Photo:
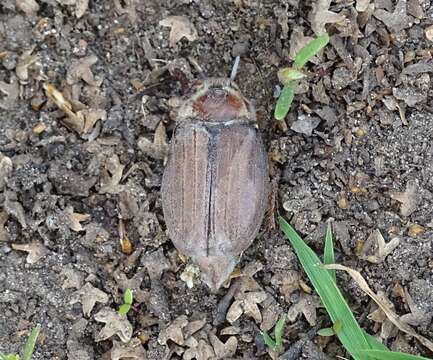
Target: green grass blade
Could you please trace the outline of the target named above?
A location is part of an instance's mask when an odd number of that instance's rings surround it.
[[[374,337],[369,334],[363,330],[364,335],[370,345],[370,348],[374,350],[378,350],[385,351],[389,352],[389,349],[383,344]]]
[[[294,67],[300,69],[310,60],[321,50],[328,44],[329,40],[329,35],[325,34],[325,35],[320,36],[310,42],[305,46],[296,54],[294,63]]]
[[[37,339],[39,335],[41,328],[38,324],[35,328],[33,328],[27,340],[23,350],[22,360],[31,360],[33,354]]]
[[[265,332],[265,331],[261,333],[264,341],[267,347],[273,350],[276,350],[277,346],[275,341]]]
[[[364,350],[357,352],[362,356],[367,356],[371,358],[371,359],[384,360],[433,360],[431,359],[419,356],[407,354],[399,352],[395,352],[378,350]]]
[[[280,120],[284,119],[288,112],[293,101],[294,95],[294,91],[296,86],[296,82],[292,81],[283,87],[283,89],[277,101],[277,103],[275,109],[274,116],[276,120]]]
[[[280,317],[275,326],[274,332],[276,347],[278,348],[282,347],[283,343],[284,328],[286,320],[286,316],[284,315]]]
[[[332,224],[328,223],[325,239],[324,258],[324,264],[333,264],[335,263],[335,259],[332,234],[331,225]],[[336,282],[336,271],[334,270],[327,270],[330,272],[332,278],[333,278],[334,282]]]
[[[370,358],[366,356],[361,357],[357,355],[358,350],[371,348],[363,332],[352,313],[348,305],[330,274],[327,270],[321,268],[322,263],[312,249],[308,247],[292,227],[280,216],[279,223],[281,228],[290,241],[306,273],[314,287],[334,324],[339,319],[342,323],[342,327],[340,332],[336,334],[343,345],[350,354],[357,360],[365,360]]]

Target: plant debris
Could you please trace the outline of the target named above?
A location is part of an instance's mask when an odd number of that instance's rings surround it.
[[[182,16],[170,16],[158,22],[162,26],[169,27],[171,28],[169,38],[169,43],[172,48],[184,37],[191,42],[197,39],[198,36],[197,31],[192,23],[186,17]]]

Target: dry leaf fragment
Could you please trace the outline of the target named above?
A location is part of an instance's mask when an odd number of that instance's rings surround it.
[[[356,10],[359,12],[365,12],[368,8],[370,4],[370,0],[357,0],[356,5]]]
[[[8,215],[14,217],[20,224],[23,229],[27,229],[27,225],[25,213],[24,209],[20,202],[17,201],[17,197],[16,193],[8,191],[9,192],[5,192],[5,199],[3,205],[4,210],[6,211]]]
[[[395,7],[394,12],[391,13],[383,9],[376,9],[374,12],[374,16],[381,21],[386,25],[388,29],[396,33],[411,26],[412,26],[412,17],[407,14],[407,0],[398,0],[398,1]]]
[[[81,80],[92,86],[100,87],[102,81],[96,81],[91,70],[91,66],[95,64],[99,59],[94,55],[90,55],[90,56],[73,61],[67,72],[66,77],[66,82],[70,85],[76,84]]]
[[[68,206],[65,210],[65,214],[66,214],[69,221],[69,225],[70,229],[76,232],[79,232],[84,230],[84,229],[81,224],[81,222],[87,221],[90,217],[90,215],[89,214],[85,214],[75,213],[72,206]]]
[[[191,348],[186,351],[185,352],[183,356],[183,360],[190,360],[194,359],[199,360],[206,360],[213,359],[215,358],[215,354],[212,347],[204,340],[200,339],[196,347]]]
[[[238,344],[237,338],[234,336],[229,337],[225,343],[222,342],[215,334],[211,333],[209,333],[209,339],[211,344],[212,344],[216,357],[216,359],[226,359],[230,358],[234,356],[236,352]]]
[[[78,112],[83,118],[84,116],[84,126],[83,131],[84,133],[88,133],[94,126],[98,120],[104,121],[107,117],[107,113],[105,110],[101,109],[86,109]]]
[[[112,194],[117,194],[123,190],[119,183],[121,181],[123,172],[125,166],[120,163],[119,157],[115,153],[105,162],[105,169],[103,173],[102,179],[100,181],[100,188],[98,192],[101,194],[109,193]]]
[[[430,26],[429,26],[425,29],[425,33],[426,37],[429,41],[433,41],[433,25]]]
[[[323,268],[333,270],[341,270],[347,272],[363,291],[374,300],[376,304],[380,307],[390,321],[400,330],[416,338],[425,346],[430,350],[433,351],[433,342],[422,336],[416,333],[414,329],[409,325],[401,320],[399,316],[384,302],[371,289],[366,281],[359,272],[355,270],[345,266],[338,264],[331,264],[327,265],[323,265]]]
[[[18,62],[16,68],[16,74],[18,78],[22,81],[24,81],[28,80],[28,68],[39,60],[39,56],[37,55],[32,55],[32,53],[34,49],[34,46],[33,48],[27,51],[26,51],[19,57]]]
[[[167,139],[166,130],[164,125],[161,120],[156,129],[153,142],[144,137],[139,138],[137,145],[144,154],[156,159],[163,159],[167,157],[169,148]]]
[[[170,340],[181,346],[183,345],[185,340],[182,328],[183,330],[188,324],[188,318],[184,315],[182,315],[177,318],[166,328],[160,331],[158,338],[158,343],[162,345],[166,345],[168,340]]]
[[[232,323],[238,319],[242,314],[252,317],[258,324],[262,321],[262,317],[259,309],[258,304],[262,302],[267,298],[267,294],[263,291],[252,291],[245,293],[241,294],[238,299],[233,302],[228,311],[226,317],[229,322]]]
[[[39,9],[39,7],[38,3],[34,0],[16,0],[16,5],[19,10],[23,11],[26,15],[31,16],[36,14]]]
[[[75,14],[78,19],[82,17],[88,8],[89,0],[76,0],[76,5]]]
[[[169,16],[159,22],[159,25],[171,28],[169,36],[169,43],[171,47],[174,47],[176,43],[184,37],[188,39],[191,42],[197,39],[198,35],[197,31],[192,23],[186,17],[182,16]]]
[[[407,217],[411,215],[416,209],[421,199],[420,197],[418,185],[416,181],[410,181],[406,184],[406,188],[404,192],[396,192],[390,193],[391,198],[400,202],[401,203],[400,212],[402,216]]]
[[[27,244],[12,244],[12,247],[14,250],[23,251],[28,253],[26,260],[27,264],[34,264],[46,255],[48,254],[48,251],[46,247],[41,243],[34,241],[34,242]]]
[[[94,319],[99,322],[105,323],[105,325],[96,337],[95,340],[97,342],[105,340],[117,335],[123,343],[127,343],[131,340],[133,332],[133,328],[129,321],[128,321],[127,317],[119,315],[117,312],[110,308],[105,307],[95,314]]]
[[[380,231],[376,228],[370,235],[364,245],[361,253],[360,258],[376,264],[383,262],[388,255],[393,252],[396,247],[400,244],[400,240],[397,236],[387,243],[385,241]]]
[[[146,353],[142,345],[141,341],[137,338],[133,338],[129,342],[125,344],[114,339],[113,340],[113,346],[110,353],[111,355],[111,360],[131,359],[135,359],[142,360],[146,359]]]
[[[9,157],[5,156],[0,153],[0,191],[4,191],[3,190],[7,182],[8,177],[9,177],[12,172],[13,166],[12,161]]]
[[[4,211],[0,211],[0,242],[5,242],[9,240],[9,235],[7,231],[4,226],[8,219],[9,215]]]
[[[97,301],[98,303],[106,304],[109,299],[106,293],[99,289],[94,287],[91,283],[87,282],[81,289],[74,293],[74,295],[80,297],[77,299],[72,299],[72,304],[76,302],[81,302],[83,309],[83,313],[85,316],[89,316]]]
[[[67,117],[63,121],[67,127],[79,133],[82,133],[84,128],[85,122],[83,114],[77,114],[72,110],[72,106],[70,102],[65,98],[61,92],[56,89],[53,85],[49,84],[43,84],[43,87],[46,93],[48,98],[55,103],[57,107],[66,113]]]
[[[180,274],[180,279],[186,283],[188,288],[193,288],[194,284],[194,279],[198,279],[200,272],[199,268],[195,265],[194,264],[190,264],[185,267],[185,268],[181,275]]]
[[[310,42],[313,38],[308,36],[304,36],[304,28],[299,26],[295,26],[292,31],[291,33],[290,40],[290,48],[289,55],[290,59],[294,60],[296,55],[299,51],[302,48]]]
[[[291,322],[295,321],[299,314],[303,314],[308,323],[313,327],[316,323],[316,308],[322,307],[320,299],[316,296],[303,293],[302,292],[299,301],[295,304],[291,306],[289,310],[287,315],[287,319]]]
[[[67,265],[62,269],[61,274],[61,275],[65,277],[65,279],[62,285],[63,290],[64,289],[69,289],[73,288],[79,290],[82,286],[82,285],[84,278],[83,274],[79,271],[73,268],[71,263]]]
[[[325,26],[328,23],[339,23],[345,21],[346,19],[344,15],[339,14],[329,11],[329,8],[332,0],[317,0],[310,15],[311,27],[314,32],[317,36],[323,35],[327,33]]]
[[[11,83],[9,84],[5,82],[1,81],[0,82],[0,94],[2,94],[5,96],[0,97],[0,109],[8,110],[13,108],[19,95],[19,87],[17,82],[16,79],[11,79]]]

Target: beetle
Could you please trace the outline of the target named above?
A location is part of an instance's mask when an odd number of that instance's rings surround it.
[[[254,106],[243,96],[232,78],[209,78],[197,82],[192,96],[185,100],[178,113],[167,162],[162,179],[162,206],[168,234],[178,251],[190,257],[200,268],[203,281],[213,290],[217,290],[231,274],[242,253],[253,241],[258,234],[267,205],[269,185],[267,154],[257,124]]]

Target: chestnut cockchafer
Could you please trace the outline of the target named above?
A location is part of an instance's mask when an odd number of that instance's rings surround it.
[[[192,259],[200,268],[204,282],[212,289],[218,289],[232,272],[241,254],[253,241],[258,234],[267,204],[269,184],[267,156],[257,125],[254,107],[242,94],[231,78],[211,78],[196,82],[194,88],[195,92],[180,107],[172,140],[167,164],[163,176],[161,189],[163,210],[169,236],[178,250]]]

